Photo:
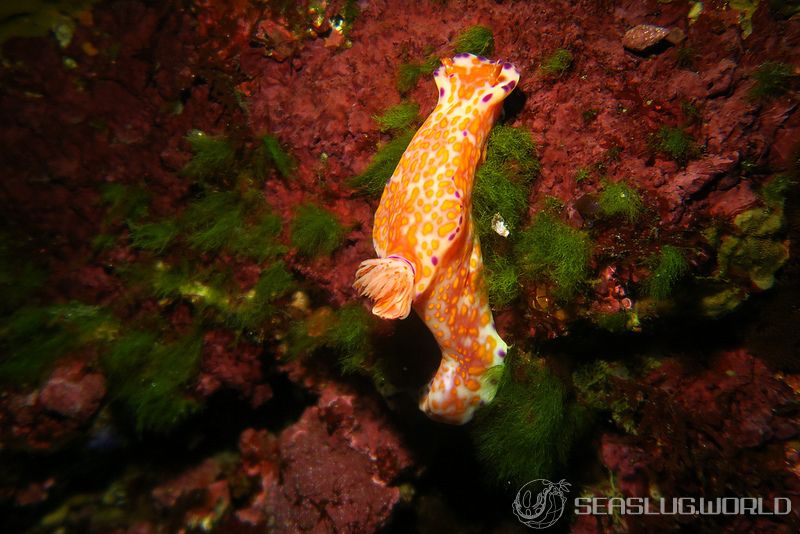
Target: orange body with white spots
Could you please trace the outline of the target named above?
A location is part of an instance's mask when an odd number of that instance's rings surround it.
[[[357,273],[354,287],[377,301],[373,313],[386,318],[404,318],[413,307],[433,333],[442,351],[442,362],[420,403],[421,408],[434,419],[460,424],[470,420],[476,407],[494,397],[495,386],[482,380],[488,368],[502,364],[508,347],[496,332],[485,285],[480,245],[473,226],[471,197],[475,172],[484,154],[488,135],[501,110],[502,102],[516,86],[520,73],[510,64],[492,61],[468,54],[460,54],[451,59],[443,59],[443,65],[433,74],[440,94],[437,105],[413,138],[386,186],[375,216],[373,237],[378,259],[364,261]]]

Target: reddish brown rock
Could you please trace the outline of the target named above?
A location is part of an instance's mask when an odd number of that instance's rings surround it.
[[[202,371],[197,383],[197,391],[204,396],[209,396],[223,387],[235,390],[250,400],[253,407],[259,407],[272,396],[269,384],[263,383],[262,365],[261,361],[262,349],[254,344],[236,340],[234,334],[228,331],[220,330],[209,330],[204,337],[203,357],[201,365]]]
[[[300,531],[373,532],[386,522],[400,498],[399,489],[391,485],[398,475],[412,465],[412,460],[399,435],[381,413],[380,408],[370,399],[343,392],[330,383],[324,390],[316,406],[308,408],[297,422],[275,438],[264,431],[248,430],[242,434],[240,445],[245,473],[258,478],[261,490],[246,508],[237,510],[236,515],[241,522],[253,525],[269,524],[279,532]]]
[[[39,401],[43,408],[69,418],[84,422],[95,413],[106,392],[105,380],[102,374],[89,372],[83,362],[77,361],[71,361],[57,368],[51,375],[39,393]]]

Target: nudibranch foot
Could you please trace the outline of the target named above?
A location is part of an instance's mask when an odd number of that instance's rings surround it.
[[[409,315],[411,308],[414,279],[414,268],[408,261],[396,256],[363,261],[356,273],[356,279],[353,286],[360,294],[367,296],[375,301],[375,305],[372,310],[375,315],[387,319],[403,319]]]

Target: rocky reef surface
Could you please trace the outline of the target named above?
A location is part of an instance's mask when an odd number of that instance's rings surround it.
[[[688,529],[795,532],[800,525],[800,361],[798,263],[800,152],[800,7],[796,2],[648,1],[460,2],[186,0],[39,1],[0,6],[0,151],[2,218],[0,233],[0,505],[0,530],[11,532],[229,532],[524,531],[510,509],[518,488],[532,479],[570,480],[570,497],[786,497],[793,511],[784,516],[575,516],[568,506],[559,528],[581,533]],[[436,345],[420,320],[378,321],[350,287],[359,262],[372,256],[372,217],[383,185],[416,128],[436,102],[431,70],[456,51],[509,60],[522,72],[477,176],[473,210],[484,251],[490,295],[501,336],[512,346],[497,398],[466,427],[441,426],[418,413],[415,399],[439,363]]]

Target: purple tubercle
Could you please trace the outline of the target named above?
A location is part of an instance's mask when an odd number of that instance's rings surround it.
[[[483,62],[487,62],[489,61],[486,57],[480,56],[478,56],[477,59]]]
[[[461,215],[459,219],[459,225],[462,224],[463,220],[463,215]]]
[[[465,130],[463,131],[462,132],[462,133],[465,138],[468,134],[469,133]]]
[[[512,68],[514,66],[510,63],[506,63],[503,65],[503,69],[508,70]]]
[[[498,355],[500,358],[504,358],[506,355],[506,351],[501,349],[498,351]]]
[[[506,91],[508,91],[514,88],[516,84],[516,82],[515,81],[511,81],[502,88]]]
[[[481,99],[483,103],[484,102],[489,102],[490,99],[491,101],[492,96],[490,92],[489,94],[487,94]]]
[[[450,241],[454,240],[455,236],[455,233],[449,235],[448,240]]]
[[[455,194],[456,198],[461,198],[460,192],[457,190],[456,189]]]
[[[438,263],[438,258],[436,256],[432,256],[431,261],[434,266],[436,266]]]
[[[444,96],[445,92],[445,89],[444,88],[440,88],[440,89],[439,93],[440,97]]]

